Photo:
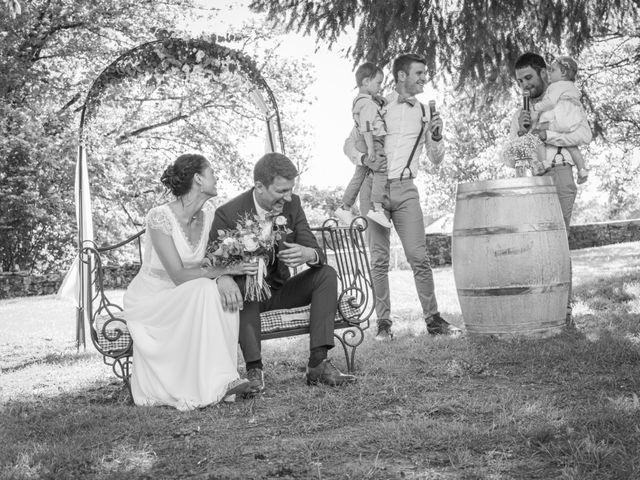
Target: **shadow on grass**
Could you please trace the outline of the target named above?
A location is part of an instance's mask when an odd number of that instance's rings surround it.
[[[266,365],[268,393],[260,398],[188,412],[131,406],[124,386],[116,381],[104,382],[43,400],[11,401],[0,414],[11,435],[2,455],[9,466],[3,473],[14,473],[22,468],[36,478],[172,478],[191,475],[197,478],[427,478],[488,478],[497,471],[505,478],[534,479],[562,478],[584,480],[634,478],[639,449],[638,410],[631,393],[640,391],[640,358],[637,345],[627,338],[624,330],[605,330],[593,338],[579,329],[547,339],[510,341],[433,338],[425,335],[405,336],[385,344],[367,340],[359,353],[357,384],[343,389],[305,386],[298,367],[304,360],[304,342],[294,348],[268,348]]]
[[[301,378],[308,347],[307,338],[264,343],[268,393],[255,399],[185,413],[166,408],[132,407],[125,386],[114,379],[58,394],[8,402],[0,409],[0,424],[7,427],[7,440],[0,452],[0,478],[175,478],[180,477],[246,479],[275,478],[453,478],[467,479],[494,478],[587,480],[640,479],[640,400],[640,349],[638,341],[637,276],[630,272],[609,277],[607,272],[583,280],[575,290],[577,330],[567,330],[552,338],[511,340],[434,338],[420,333],[425,328],[419,315],[406,319],[408,332],[387,343],[374,342],[369,334],[356,355],[358,383],[342,389],[306,386]],[[338,351],[330,353],[343,369]]]
[[[574,293],[579,299],[588,301],[596,294],[598,298],[605,296],[609,301],[614,303],[621,302],[626,303],[638,299],[639,292],[638,290],[639,280],[637,271],[626,271],[615,273],[609,273],[605,275],[594,275],[594,279],[584,281],[576,288]]]
[[[547,402],[529,401],[522,406],[527,415],[514,415],[521,418],[521,434],[530,448],[561,467],[562,478],[575,480],[630,479],[640,478],[640,432],[637,427],[640,417],[640,405],[637,394],[640,389],[640,350],[637,342],[629,338],[627,330],[617,322],[614,327],[600,326],[596,332],[584,333],[580,331],[566,333],[544,344],[536,351],[524,349],[510,352],[502,358],[511,364],[505,371],[511,370],[511,378],[522,377],[525,388],[527,384],[546,395]]]
[[[476,352],[491,352],[491,358],[486,360],[496,366],[503,366],[507,372],[514,374],[539,374],[540,382],[553,381],[556,375],[605,375],[601,380],[609,384],[615,378],[627,378],[630,371],[637,371],[640,366],[640,288],[637,273],[627,272],[620,275],[609,275],[582,282],[574,291],[574,319],[577,329],[567,329],[557,336],[544,339],[516,339],[509,341],[501,341],[491,338],[473,340],[470,342],[480,348]],[[582,382],[574,387],[577,392],[586,385]]]
[[[91,357],[95,357],[94,352],[85,352],[65,351],[63,352],[57,352],[49,353],[41,357],[36,357],[25,360],[15,365],[6,366],[2,368],[2,372],[7,373],[13,373],[35,365],[69,365],[86,360]]]
[[[613,328],[609,324],[589,325],[589,331],[582,330],[585,321],[578,316],[578,331],[566,331],[555,337],[546,339],[502,341],[487,339],[471,342],[475,360],[485,365],[487,381],[480,381],[479,391],[491,385],[503,392],[491,409],[496,423],[514,423],[514,429],[499,426],[497,430],[512,438],[518,445],[516,457],[529,456],[536,459],[529,465],[539,471],[541,458],[543,464],[557,466],[549,471],[537,474],[520,465],[508,471],[516,478],[560,478],[571,480],[640,479],[640,430],[636,427],[640,421],[640,405],[637,394],[640,390],[640,348],[629,334],[631,322],[615,322]],[[637,332],[637,324],[630,329]]]

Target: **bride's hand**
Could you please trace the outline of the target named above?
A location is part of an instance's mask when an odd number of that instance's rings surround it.
[[[217,281],[218,290],[220,294],[223,310],[234,312],[242,309],[243,303],[243,296],[238,286],[232,277],[225,275],[218,278]]]

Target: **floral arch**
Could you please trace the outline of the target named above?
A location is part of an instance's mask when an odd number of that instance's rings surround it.
[[[219,80],[221,84],[231,88],[237,88],[241,94],[249,95],[268,118],[275,121],[280,149],[284,152],[284,144],[279,111],[274,95],[252,59],[240,52],[208,40],[198,39],[182,39],[171,36],[139,45],[123,53],[102,71],[92,84],[88,92],[81,111],[80,130],[80,140],[82,144],[83,127],[96,113],[102,101],[102,96],[108,87],[126,80],[146,78],[151,82],[158,82],[158,76],[174,75],[186,76],[197,69],[203,70]]]
[[[94,239],[87,162],[91,160],[90,147],[92,141],[103,141],[105,137],[92,138],[91,126],[100,120],[100,113],[107,104],[116,105],[120,99],[113,89],[122,96],[129,86],[136,82],[153,90],[171,78],[177,78],[188,84],[193,79],[205,87],[209,86],[228,101],[226,107],[240,115],[238,105],[251,105],[254,115],[263,120],[266,127],[267,137],[264,148],[268,151],[285,151],[279,110],[275,97],[253,59],[234,49],[218,44],[215,40],[178,38],[165,34],[162,38],[139,45],[123,53],[104,69],[92,83],[81,108],[78,142],[78,157],[76,167],[76,213],[78,225],[78,255],[59,293],[68,296],[72,294],[77,300],[76,342],[85,345],[85,308],[93,297],[91,290],[91,268],[83,257],[83,247],[94,246]],[[210,101],[193,107],[192,112],[173,114],[168,110],[166,118],[161,118],[152,125],[135,125],[129,130],[113,135],[113,143],[120,144],[135,136],[140,137],[153,129],[165,127],[188,119],[190,115],[212,106]]]

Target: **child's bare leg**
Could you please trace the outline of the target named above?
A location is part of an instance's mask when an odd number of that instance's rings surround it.
[[[578,147],[567,147],[567,151],[569,152],[577,170],[577,183],[580,184],[585,183],[588,179],[588,171],[586,168],[586,163],[583,156]]]
[[[372,209],[367,213],[367,217],[386,228],[391,228],[391,223],[385,214],[383,204],[387,180],[387,169],[383,168],[379,165],[374,165],[373,169],[372,192],[371,191]],[[384,142],[383,137],[374,137],[376,150],[384,152]]]
[[[346,188],[343,196],[341,200],[341,206],[335,212],[335,216],[341,221],[346,224],[350,224],[355,217],[352,212],[352,208],[359,194],[362,185],[368,173],[368,168],[364,166],[357,166],[353,176]]]

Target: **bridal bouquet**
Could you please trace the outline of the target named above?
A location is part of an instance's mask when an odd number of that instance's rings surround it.
[[[238,220],[236,228],[229,230],[218,230],[218,238],[206,255],[213,265],[227,266],[242,262],[258,262],[258,273],[254,275],[247,275],[245,286],[244,299],[250,301],[262,301],[270,298],[271,294],[269,286],[265,279],[267,263],[272,260],[275,254],[275,245],[279,242],[283,241],[287,234],[291,232],[286,226],[287,220],[284,215],[279,215],[272,219],[262,220],[256,215],[248,214]]]

